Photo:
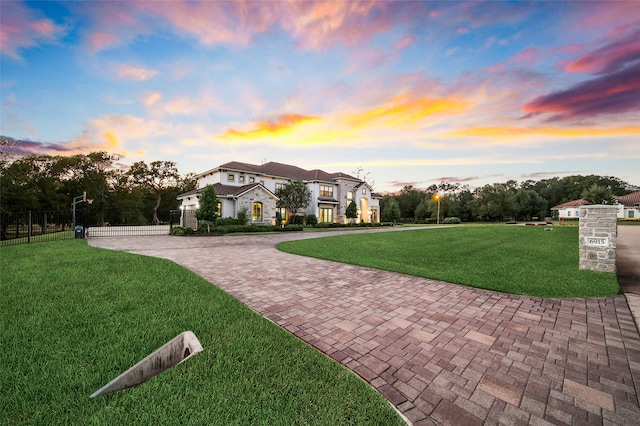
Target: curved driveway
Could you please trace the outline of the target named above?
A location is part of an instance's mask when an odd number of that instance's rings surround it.
[[[637,393],[640,383],[640,338],[624,296],[594,299],[543,299],[492,292],[437,281],[287,254],[274,249],[276,243],[287,240],[335,235],[331,232],[318,234],[289,234],[190,238],[165,236],[108,238],[91,238],[91,245],[170,259],[190,269],[238,299],[253,309],[352,370],[378,390],[414,424],[478,425],[483,424],[640,424],[640,409]]]

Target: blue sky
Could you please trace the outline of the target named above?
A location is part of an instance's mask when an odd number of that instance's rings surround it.
[[[581,174],[612,175],[640,186],[640,2],[554,1],[537,2],[245,1],[28,2],[0,1],[1,134],[22,141],[16,152],[61,155],[105,151],[120,155],[123,166],[137,161],[174,160],[181,173],[199,173],[231,160],[253,163],[276,161],[307,168],[352,173],[359,167],[368,172],[379,192],[396,191],[409,184],[421,189],[444,180],[477,187],[489,183]]]

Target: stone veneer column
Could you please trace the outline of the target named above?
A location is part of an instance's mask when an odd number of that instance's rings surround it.
[[[584,269],[612,273],[616,273],[617,212],[616,206],[608,205],[589,205],[580,207],[579,230],[579,246],[580,258],[579,269]]]

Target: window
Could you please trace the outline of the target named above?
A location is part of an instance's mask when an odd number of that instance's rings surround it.
[[[348,191],[347,194],[347,201],[349,202],[353,200],[353,191]]]
[[[333,187],[328,185],[320,185],[320,196],[327,197],[333,197]]]
[[[262,222],[263,218],[263,214],[262,203],[260,202],[255,202],[253,203],[252,214],[252,221],[255,222]]]
[[[240,175],[239,177],[239,181],[240,183],[244,183],[245,181],[245,177],[244,175]]]
[[[571,217],[571,212],[569,209],[568,213],[568,217]]]
[[[320,208],[320,213],[319,222],[324,223],[332,223],[333,221],[333,209],[331,208]]]
[[[218,217],[222,217],[222,206],[221,202],[218,202],[217,207],[217,213]]]
[[[249,180],[250,183],[255,183],[255,177],[250,177]]]
[[[230,173],[227,176],[227,180],[231,182],[235,181],[235,175]]]
[[[366,194],[367,192],[366,193],[366,188],[363,188],[362,190],[362,194]]]
[[[276,211],[276,217],[279,217],[281,221],[285,222],[287,218],[286,209],[287,208],[277,208]]]
[[[634,210],[630,210],[629,213],[628,217],[631,218],[635,218],[634,212],[635,214]]]

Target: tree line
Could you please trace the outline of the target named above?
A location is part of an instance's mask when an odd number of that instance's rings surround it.
[[[176,198],[180,194],[196,188],[196,181],[193,174],[181,175],[173,161],[154,161],[148,164],[143,161],[137,162],[128,168],[123,168],[118,165],[119,157],[102,152],[94,152],[89,154],[81,154],[70,156],[28,155],[11,160],[5,155],[0,160],[0,211],[4,217],[27,211],[70,211],[72,200],[86,192],[88,198],[94,199],[91,206],[78,206],[78,208],[88,207],[101,223],[120,224],[144,223],[155,224],[168,220],[167,212],[180,206]]]
[[[630,192],[628,183],[617,178],[592,175],[584,176],[577,175],[560,178],[556,177],[537,181],[527,180],[520,183],[512,179],[504,183],[489,184],[472,190],[468,186],[443,182],[438,185],[432,185],[423,191],[412,186],[405,186],[399,193],[384,195],[381,201],[381,216],[383,221],[436,221],[438,213],[437,193],[439,197],[440,219],[456,217],[464,221],[487,221],[530,220],[537,217],[542,219],[551,215],[551,208],[566,202],[582,198],[590,204],[611,204],[615,202],[614,196],[624,195]]]
[[[90,210],[99,216],[99,221],[114,224],[129,224],[135,222],[158,223],[168,220],[167,212],[179,208],[178,195],[196,188],[196,180],[193,174],[181,175],[173,161],[136,162],[126,169],[118,165],[119,157],[102,152],[69,156],[27,155],[13,159],[7,153],[8,144],[2,144],[0,154],[0,211],[4,216],[27,211],[70,211],[71,200],[85,192],[94,200]],[[457,217],[464,221],[484,221],[529,220],[534,217],[544,218],[551,215],[550,208],[568,201],[585,198],[594,203],[613,203],[613,197],[627,194],[628,183],[611,176],[577,176],[557,177],[537,181],[527,180],[520,183],[513,180],[472,189],[465,185],[442,182],[422,190],[406,185],[399,193],[384,195],[381,201],[381,216],[383,221],[428,221],[437,219],[438,203],[434,197],[435,193],[440,196],[440,218]],[[282,201],[279,205],[295,212],[295,208]],[[282,200],[288,199],[283,192]]]

